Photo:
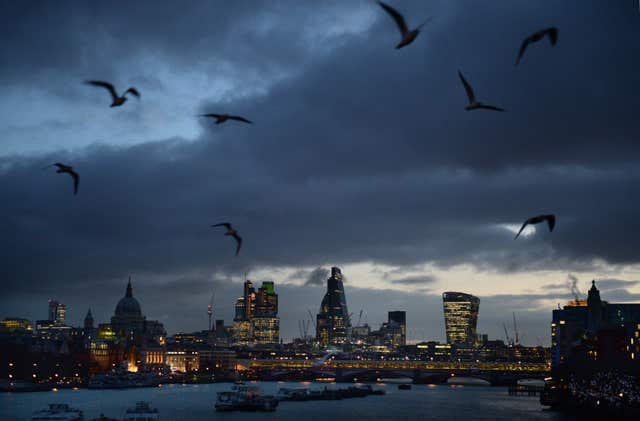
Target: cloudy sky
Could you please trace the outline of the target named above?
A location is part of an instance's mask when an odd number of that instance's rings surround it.
[[[170,333],[206,328],[206,306],[215,287],[216,317],[230,321],[243,278],[275,281],[279,293],[282,336],[287,340],[298,334],[298,321],[319,308],[328,267],[342,267],[349,309],[375,327],[386,318],[386,311],[406,309],[410,339],[444,339],[441,293],[452,289],[481,297],[479,331],[503,338],[502,324],[515,312],[525,344],[548,344],[551,310],[571,298],[571,279],[583,295],[596,278],[606,301],[640,302],[640,114],[640,13],[636,0],[551,1],[389,0],[414,25],[434,16],[417,40],[403,50],[394,50],[399,35],[391,20],[374,1],[287,1],[79,2],[4,2],[0,0],[0,232],[1,274],[0,315],[44,319],[49,297],[68,303],[70,322],[79,324],[89,306],[100,323],[109,320],[130,276],[146,317],[163,321]],[[143,96],[113,109],[105,91],[82,84],[85,79],[110,80],[120,91],[135,85]],[[530,46],[518,67],[513,67],[522,38],[552,24],[559,28],[559,42],[553,49],[546,40]],[[466,97],[456,73],[461,69],[481,100],[506,108],[509,112],[465,111]],[[552,234],[541,225],[512,240],[523,219],[542,213],[556,213],[559,222]],[[231,220],[246,240],[239,258],[233,258],[234,242],[209,224]],[[81,175],[80,191],[74,198],[70,178],[43,166],[58,161],[73,165]],[[252,125],[231,122],[218,126],[197,115],[206,112],[242,114],[256,123]]]

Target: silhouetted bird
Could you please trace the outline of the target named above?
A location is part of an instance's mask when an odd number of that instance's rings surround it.
[[[60,163],[55,163],[46,167],[53,166],[59,167],[56,173],[67,173],[73,178],[74,182],[74,194],[77,194],[79,183],[79,174],[75,171],[74,171],[72,166],[70,166]]]
[[[205,117],[209,117],[217,119],[215,124],[221,124],[227,121],[228,120],[234,120],[250,124],[252,124],[252,122],[244,117],[225,114],[217,114],[212,113],[208,114],[204,114],[200,116]]]
[[[473,90],[469,84],[465,79],[460,71],[458,71],[459,77],[463,84],[469,101],[469,105],[465,107],[466,111],[477,109],[486,109],[498,111],[505,111],[504,109],[494,106],[484,104],[476,100]]]
[[[552,214],[547,215],[541,215],[530,218],[525,221],[519,231],[516,235],[514,239],[517,239],[526,226],[530,224],[532,225],[541,223],[545,221],[548,223],[549,229],[551,233],[555,226],[556,221],[556,217]]]
[[[127,99],[126,94],[130,93],[140,99],[140,94],[133,86],[126,90],[122,96],[118,96],[118,95],[113,85],[107,82],[91,80],[84,82],[87,84],[104,88],[108,90],[111,95],[112,99],[112,103],[109,107],[115,107],[123,105]]]
[[[416,39],[420,32],[423,26],[431,20],[431,17],[414,29],[410,31],[404,18],[397,10],[390,6],[378,0],[378,4],[392,17],[396,24],[400,32],[402,37],[400,41],[395,48],[398,49],[402,48],[412,43]]]
[[[558,29],[555,27],[551,27],[536,32],[528,37],[522,42],[517,59],[515,65],[518,65],[529,44],[539,41],[548,35],[551,44],[553,47],[557,43],[558,35]]]
[[[237,246],[235,255],[237,256],[239,253],[242,243],[242,239],[238,234],[238,232],[234,229],[230,223],[221,223],[217,224],[211,226],[213,227],[217,227],[222,226],[226,227],[227,231],[224,235],[234,237],[237,243]]]

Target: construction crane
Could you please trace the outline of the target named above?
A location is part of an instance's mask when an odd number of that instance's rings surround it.
[[[212,325],[213,305],[214,300],[215,296],[215,288],[212,294],[210,301],[207,307],[208,323],[208,330],[211,331]]]
[[[507,328],[505,323],[503,323],[503,326],[505,334],[507,345],[509,345],[511,344],[511,340],[509,336]]]
[[[310,309],[307,310],[310,317],[309,322],[309,326],[313,323],[314,323],[315,318],[314,317]]]
[[[519,345],[519,339],[517,327],[516,321],[515,312],[513,312],[513,323],[514,327],[515,337],[514,345]]]

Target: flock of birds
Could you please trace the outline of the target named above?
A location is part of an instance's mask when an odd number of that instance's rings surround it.
[[[377,1],[380,6],[394,21],[402,37],[395,48],[400,49],[409,45],[415,41],[424,26],[431,21],[431,17],[413,29],[409,28],[403,15],[395,9],[381,1]],[[129,93],[139,99],[141,98],[140,92],[135,87],[129,87],[122,95],[118,95],[114,85],[108,82],[96,80],[87,80],[87,85],[103,88],[109,92],[112,101],[110,107],[120,107],[127,101]],[[521,44],[515,64],[517,67],[529,45],[537,42],[547,37],[550,42],[551,46],[555,46],[558,39],[558,30],[555,26],[538,31],[525,38]],[[477,100],[473,89],[459,69],[458,75],[468,98],[468,104],[464,109],[468,111],[482,109],[504,112],[504,108],[486,104]],[[550,232],[555,228],[556,216],[552,214],[544,214],[529,218],[524,223],[515,237],[516,240],[527,226],[547,222]],[[216,113],[207,113],[199,116],[215,119],[215,124],[219,125],[231,120],[249,124],[253,124],[250,120],[241,116]],[[80,176],[71,166],[58,162],[45,167],[55,166],[59,169],[55,173],[67,173],[73,178],[74,194],[78,192]],[[237,230],[233,228],[231,223],[226,222],[213,225],[211,227],[225,227],[226,231],[224,235],[233,237],[237,243],[235,255],[239,254],[242,244],[242,239]]]

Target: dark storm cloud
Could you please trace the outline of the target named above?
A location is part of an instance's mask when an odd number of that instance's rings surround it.
[[[436,282],[436,278],[434,276],[426,275],[420,276],[412,276],[403,278],[395,279],[389,281],[394,284],[407,285],[419,285],[430,284]]]
[[[2,2],[3,44],[0,78],[10,86],[28,85],[36,79],[81,81],[87,75],[140,78],[141,69],[127,63],[143,54],[156,55],[176,69],[223,64],[239,72],[287,74],[261,95],[215,98],[199,107],[204,111],[223,109],[239,110],[257,123],[251,126],[201,124],[202,136],[191,143],[175,137],[126,147],[104,144],[47,154],[0,157],[0,251],[3,257],[3,306],[31,291],[58,291],[61,286],[114,285],[130,273],[145,273],[151,279],[190,273],[236,275],[264,266],[315,267],[323,262],[374,262],[401,266],[429,262],[441,268],[467,263],[486,270],[523,271],[540,269],[585,270],[596,261],[617,264],[638,263],[640,201],[636,192],[640,177],[636,158],[640,131],[636,116],[640,105],[640,29],[635,8],[624,2],[579,1],[545,5],[528,2],[470,2],[399,3],[417,15],[441,15],[414,44],[399,53],[392,48],[398,34],[381,12],[370,30],[332,38],[332,47],[309,53],[310,38],[295,38],[316,9],[301,4],[243,3],[227,7],[214,2],[188,2],[176,19],[174,3],[133,4],[130,10],[100,2],[66,8],[51,4]],[[521,37],[550,23],[560,27],[560,42],[552,50],[547,44],[532,47],[517,70],[512,66]],[[555,212],[559,222],[553,234],[541,230],[516,242],[502,224],[520,225],[529,215]],[[508,113],[464,112],[465,94],[455,75],[460,67],[481,97],[510,109]],[[79,195],[73,198],[68,178],[40,168],[56,160],[71,163],[82,176]],[[230,219],[245,238],[240,256],[233,259],[233,242],[208,226]],[[206,302],[212,290],[205,275],[185,284]],[[55,93],[66,98],[78,92],[62,84]],[[160,80],[144,80],[149,89],[165,89]],[[167,301],[169,290],[158,288],[157,302]],[[350,3],[349,8],[376,8],[375,3]],[[322,4],[339,11],[348,6],[335,2]],[[525,303],[525,298],[502,296],[511,303]],[[253,21],[261,30],[245,32]]]
[[[330,271],[325,268],[319,267],[310,272],[304,284],[305,286],[314,285],[323,285],[330,276]]]
[[[626,289],[640,284],[640,281],[629,280],[613,279],[599,279],[595,281],[598,289],[606,291],[609,290]]]

